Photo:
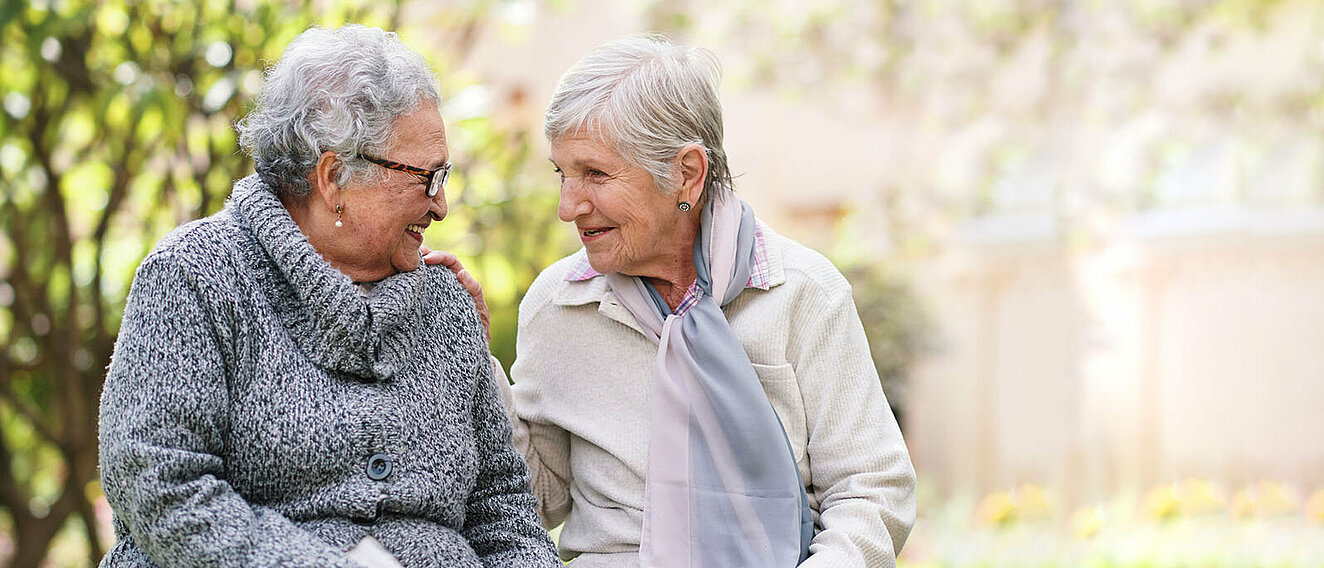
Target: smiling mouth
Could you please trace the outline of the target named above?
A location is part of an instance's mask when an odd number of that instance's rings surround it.
[[[422,234],[426,229],[426,225],[416,224],[411,224],[406,227],[406,231],[420,240],[422,239]]]
[[[600,228],[586,229],[580,231],[582,237],[586,238],[590,238],[599,236],[608,232],[615,228],[609,227],[604,228]]]

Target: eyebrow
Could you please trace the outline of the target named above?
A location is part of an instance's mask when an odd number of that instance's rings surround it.
[[[571,159],[570,167],[577,169],[592,169],[604,171],[609,167],[594,158],[580,159],[582,158]],[[558,168],[562,168],[556,161],[549,157],[548,160],[553,165]]]

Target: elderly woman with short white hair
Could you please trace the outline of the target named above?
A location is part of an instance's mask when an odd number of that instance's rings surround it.
[[[551,160],[561,178],[559,217],[576,229],[584,248],[543,270],[522,300],[508,408],[515,423],[515,440],[531,466],[544,526],[561,525],[560,553],[576,567],[877,567],[893,565],[915,519],[915,476],[899,428],[882,391],[847,281],[825,257],[772,231],[735,195],[723,143],[718,61],[706,50],[676,46],[660,38],[631,38],[603,45],[585,56],[562,77],[544,117]]]
[[[383,30],[348,25],[339,29],[312,28],[296,38],[266,75],[256,107],[238,126],[241,145],[254,158],[257,174],[238,181],[223,211],[178,228],[160,241],[137,270],[104,388],[100,426],[101,483],[113,512],[117,542],[101,566],[363,567],[559,567],[551,540],[538,523],[527,468],[511,444],[509,424],[494,386],[477,312],[454,274],[443,267],[419,267],[423,230],[446,217],[445,187],[450,156],[434,77],[421,57]]]

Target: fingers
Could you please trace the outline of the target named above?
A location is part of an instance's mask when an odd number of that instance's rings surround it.
[[[484,298],[481,286],[478,282],[467,270],[460,267],[456,274],[457,279],[468,293],[474,298],[476,302],[482,302]]]
[[[423,260],[428,265],[442,265],[457,273],[464,268],[456,255],[447,251],[435,250],[431,250],[426,247],[421,247],[419,251],[423,253]]]
[[[491,341],[490,330],[490,315],[488,307],[485,301],[481,286],[477,281],[467,270],[460,268],[456,273],[457,279],[473,299],[482,326],[489,342]]]

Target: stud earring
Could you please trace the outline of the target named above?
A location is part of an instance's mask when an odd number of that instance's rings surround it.
[[[343,211],[343,204],[338,204],[336,207],[337,218],[334,225],[339,228],[339,227],[343,227],[343,223],[341,218]]]
[[[683,201],[678,204],[678,209],[683,212],[688,212],[691,208],[691,204]]]

